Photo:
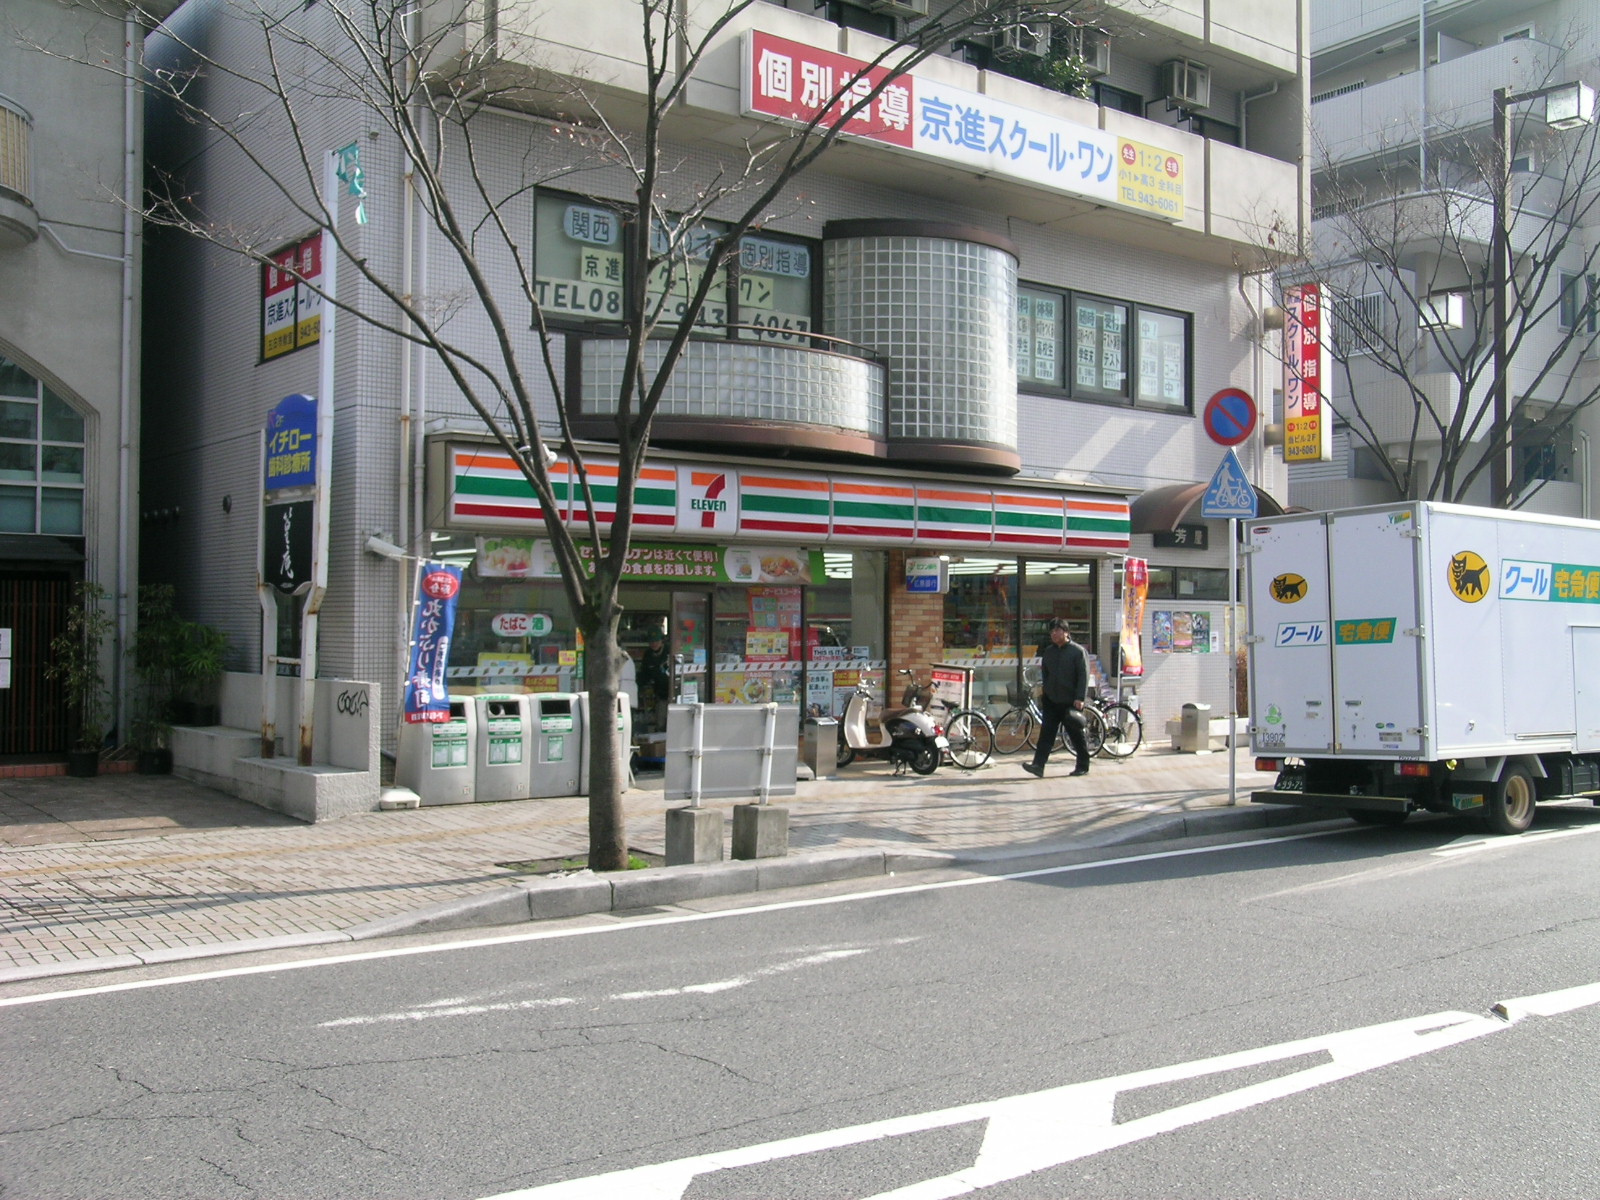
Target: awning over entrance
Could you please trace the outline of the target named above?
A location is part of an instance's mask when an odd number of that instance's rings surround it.
[[[1188,484],[1172,484],[1150,489],[1135,498],[1130,505],[1131,531],[1136,533],[1172,532],[1207,491],[1208,481]],[[1259,516],[1278,516],[1285,511],[1282,505],[1259,487],[1255,487]]]

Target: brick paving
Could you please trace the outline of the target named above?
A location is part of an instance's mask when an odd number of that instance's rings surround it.
[[[67,969],[89,969],[275,939],[333,940],[353,925],[493,889],[516,874],[496,864],[583,854],[587,844],[587,800],[577,797],[449,806],[364,814],[311,826],[176,777],[112,774],[85,780],[61,776],[0,778],[0,981]],[[1088,778],[1068,779],[1064,761],[1041,781],[1021,772],[1021,758],[1000,759],[976,773],[944,768],[931,777],[893,777],[885,764],[858,764],[827,780],[799,783],[797,796],[779,800],[790,809],[790,849],[875,846],[930,849],[974,857],[1127,839],[1140,819],[1228,804],[1227,754],[1195,756],[1148,748],[1126,762],[1099,761]],[[624,796],[631,847],[662,853],[666,808],[658,773]],[[1240,750],[1237,768],[1239,794],[1270,783]]]

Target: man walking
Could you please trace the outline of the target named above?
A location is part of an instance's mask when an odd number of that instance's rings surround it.
[[[1039,704],[1043,720],[1033,760],[1023,765],[1023,769],[1035,777],[1041,777],[1060,729],[1065,726],[1066,734],[1076,754],[1076,766],[1070,775],[1080,776],[1088,774],[1090,759],[1085,734],[1085,723],[1082,714],[1088,687],[1088,668],[1085,652],[1072,640],[1067,620],[1055,617],[1048,624],[1049,640],[1040,646],[1038,652],[1042,666],[1043,693]]]

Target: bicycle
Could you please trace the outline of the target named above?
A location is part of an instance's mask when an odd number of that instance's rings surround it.
[[[943,711],[942,724],[949,746],[945,754],[946,761],[964,770],[975,770],[989,761],[995,744],[995,727],[987,716],[979,710],[967,707],[953,708],[937,696],[931,684],[920,683],[911,671],[901,671],[910,677],[907,693],[908,697],[914,695],[927,711],[937,704]]]
[[[1142,721],[1136,709],[1122,701],[1109,702],[1099,697],[1089,696],[1082,711],[1085,740],[1091,757],[1098,755],[1120,759],[1131,755],[1142,742]],[[1024,701],[1022,689],[1008,684],[1008,699],[1012,705],[994,724],[996,751],[1003,754],[1015,753],[1025,746],[1030,750],[1036,748],[1038,732],[1043,723],[1043,717],[1038,705],[1038,684],[1030,682]],[[1067,749],[1068,743],[1064,726],[1058,731],[1055,749]]]
[[[1093,709],[1100,725],[1100,742],[1095,752],[1110,758],[1119,759],[1128,757],[1136,751],[1142,743],[1142,718],[1136,708],[1123,701],[1108,702],[1103,698],[1090,697],[1086,704],[1086,710]]]

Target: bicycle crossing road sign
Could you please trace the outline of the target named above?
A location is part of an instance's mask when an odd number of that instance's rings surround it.
[[[1254,518],[1257,514],[1257,497],[1234,450],[1228,447],[1225,456],[1213,476],[1201,500],[1201,514],[1207,518]]]

